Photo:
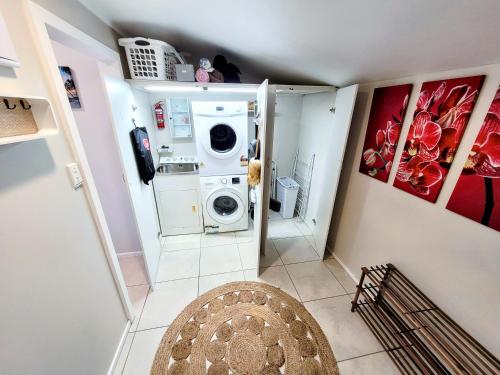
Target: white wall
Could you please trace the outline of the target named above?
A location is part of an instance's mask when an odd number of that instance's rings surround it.
[[[285,176],[289,176],[298,145],[300,129],[303,95],[277,95],[276,97],[276,113],[274,122],[273,145],[273,159],[276,163],[278,171],[278,177]]]
[[[445,207],[500,81],[500,64],[469,69],[428,74],[361,86],[357,101],[344,163],[340,185],[330,230],[329,246],[353,274],[360,276],[360,267],[391,262],[399,268],[439,306],[498,357],[500,356],[500,341],[497,336],[500,331],[500,301],[498,289],[500,282],[500,233],[449,211]],[[368,177],[358,172],[373,90],[374,87],[413,82],[414,87],[395,160],[399,161],[400,157],[422,82],[478,74],[487,74],[486,79],[462,142],[436,204],[429,203],[393,187],[396,168],[393,168],[387,184]]]
[[[115,249],[118,253],[123,252],[133,252],[141,250],[139,239],[128,192],[122,174],[122,167],[118,147],[116,143],[99,68],[96,60],[60,43],[53,41],[52,43],[59,66],[69,66],[72,70],[82,105],[82,109],[72,109],[98,191]]]
[[[62,128],[59,134],[50,138],[0,147],[0,281],[0,295],[3,301],[0,313],[0,374],[105,374],[110,365],[127,320],[105,256],[101,242],[83,190],[72,190],[64,165],[74,160]],[[29,21],[23,9],[24,1],[0,2],[0,7],[12,37],[22,66],[18,70],[0,68],[0,91],[11,96],[37,95],[56,100],[49,90],[45,74],[27,25]],[[64,128],[63,112],[55,111],[60,125]]]
[[[112,29],[93,13],[89,10],[77,0],[33,0],[33,1],[52,13],[71,24],[75,27],[85,32],[92,37],[114,50],[120,52],[120,47],[118,46],[117,39],[121,36],[113,29]]]

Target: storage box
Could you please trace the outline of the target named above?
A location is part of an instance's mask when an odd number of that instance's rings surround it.
[[[177,81],[191,82],[195,82],[194,69],[193,65],[189,64],[176,64],[175,67]]]

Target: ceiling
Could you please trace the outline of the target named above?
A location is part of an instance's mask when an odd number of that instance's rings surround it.
[[[163,40],[175,46],[178,50],[193,53],[188,59],[195,64],[200,56],[212,57],[221,52],[243,72],[242,79],[247,82],[258,82],[267,77],[276,83],[331,84],[341,86],[351,83],[383,80],[421,73],[483,65],[500,62],[500,42],[499,37],[500,1],[496,0],[299,0],[217,0],[210,2],[195,0],[146,0],[134,1],[112,0],[79,0],[89,9],[124,36],[143,36]]]

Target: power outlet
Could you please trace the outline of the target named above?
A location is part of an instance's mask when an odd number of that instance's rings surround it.
[[[74,189],[76,190],[82,186],[83,182],[83,178],[80,171],[79,167],[77,163],[71,163],[66,165],[66,166],[70,180]]]

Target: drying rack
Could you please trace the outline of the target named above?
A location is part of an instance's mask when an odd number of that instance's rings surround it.
[[[310,161],[308,162],[300,159],[299,155],[299,151],[298,149],[293,160],[290,176],[293,180],[297,182],[299,186],[295,211],[300,219],[304,222],[308,203],[315,158],[315,154],[312,154]]]
[[[391,263],[384,266],[362,267],[362,275],[352,305],[351,311],[357,311],[372,331],[402,374],[500,374],[500,361],[464,330],[428,298],[395,267]]]

